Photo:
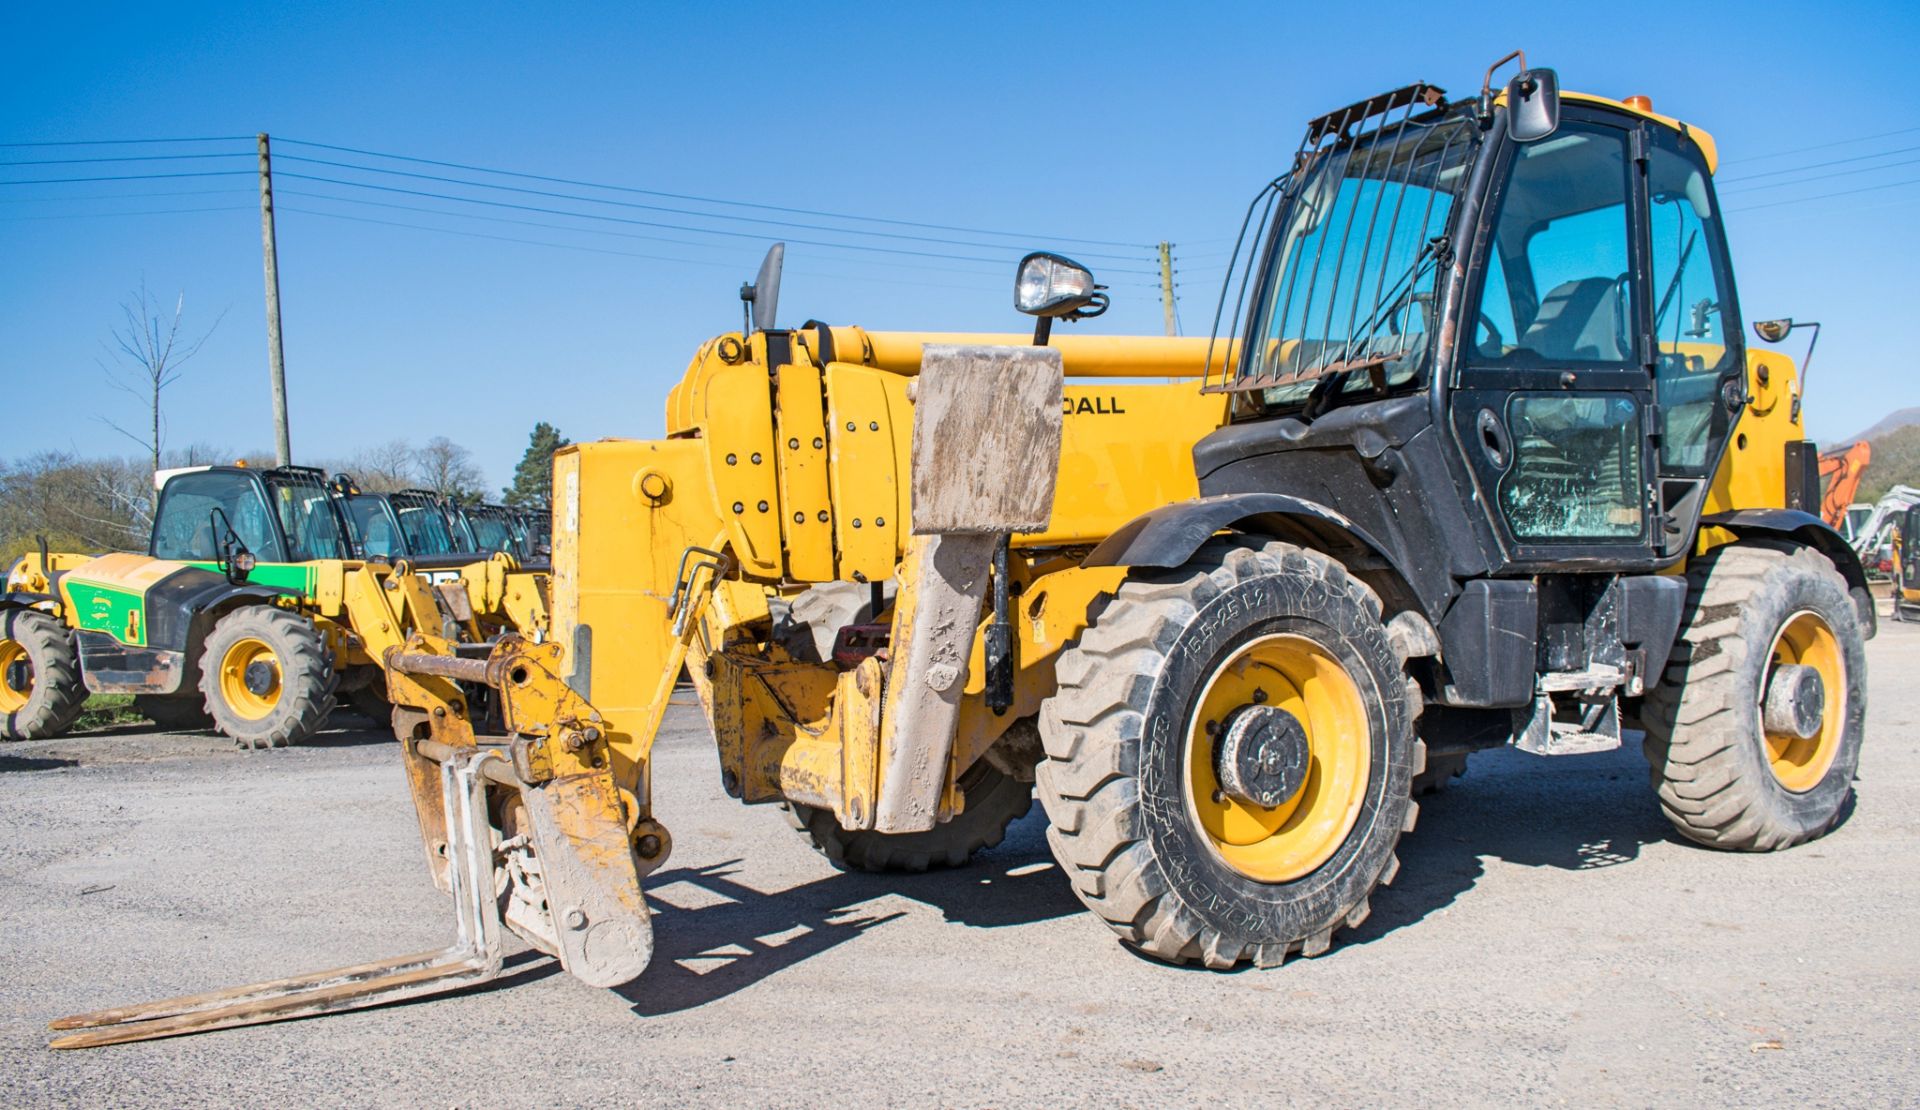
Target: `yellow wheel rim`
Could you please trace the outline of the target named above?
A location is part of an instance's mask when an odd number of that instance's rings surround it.
[[[243,718],[257,720],[268,716],[278,704],[282,691],[280,664],[271,646],[263,641],[252,638],[242,638],[229,647],[220,662],[219,683],[223,699],[230,709]],[[249,670],[257,665],[264,667],[265,671],[254,671],[254,684],[249,685]]]
[[[1187,795],[1192,816],[1217,856],[1228,866],[1257,882],[1289,882],[1311,873],[1333,855],[1351,832],[1363,804],[1371,770],[1371,736],[1364,699],[1344,666],[1322,646],[1298,635],[1282,634],[1257,639],[1240,648],[1211,676],[1188,728]],[[1272,808],[1249,804],[1222,793],[1214,762],[1214,738],[1235,710],[1260,703],[1290,713],[1300,722],[1306,737],[1310,762],[1305,780],[1292,797]]]
[[[1826,621],[1812,611],[1800,611],[1791,616],[1777,635],[1770,653],[1769,670],[1782,664],[1810,666],[1818,672],[1825,691],[1821,724],[1814,736],[1807,738],[1765,731],[1764,722],[1761,727],[1771,771],[1784,788],[1797,793],[1813,789],[1825,777],[1837,753],[1846,723],[1846,670],[1838,639]]]
[[[0,713],[13,713],[25,708],[33,693],[33,678],[30,656],[24,644],[12,639],[0,639]],[[15,689],[9,677],[17,666],[24,666],[27,671],[24,689]]]

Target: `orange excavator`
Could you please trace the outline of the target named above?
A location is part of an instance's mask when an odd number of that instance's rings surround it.
[[[1872,455],[1870,442],[1863,440],[1843,449],[1836,449],[1819,456],[1818,470],[1822,488],[1821,515],[1830,526],[1843,532],[1848,509],[1861,482]]]

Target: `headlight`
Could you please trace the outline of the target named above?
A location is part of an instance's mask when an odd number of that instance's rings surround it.
[[[1095,299],[1098,288],[1090,271],[1069,259],[1047,252],[1033,252],[1021,260],[1016,277],[1015,304],[1018,311],[1030,315],[1052,317],[1068,315],[1089,304]]]

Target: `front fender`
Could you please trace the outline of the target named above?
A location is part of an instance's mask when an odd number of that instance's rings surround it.
[[[1275,493],[1238,493],[1196,498],[1161,506],[1120,526],[1082,561],[1083,568],[1116,566],[1169,568],[1183,565],[1212,535],[1232,527],[1257,532],[1321,551],[1357,571],[1390,570],[1405,594],[1403,601],[1429,609],[1413,590],[1409,576],[1383,546],[1345,516],[1325,506],[1294,496]]]
[[[1830,559],[1841,573],[1855,602],[1867,639],[1877,633],[1877,617],[1864,568],[1858,555],[1839,532],[1820,517],[1800,510],[1762,508],[1736,510],[1703,516],[1700,525],[1723,528],[1741,538],[1760,537],[1793,541],[1813,548]]]

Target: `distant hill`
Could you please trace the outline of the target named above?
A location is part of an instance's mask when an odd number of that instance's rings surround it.
[[[1886,416],[1861,433],[1836,442],[1849,444],[1864,440],[1876,440],[1907,427],[1920,424],[1920,407],[1910,407],[1900,409]]]
[[[1872,458],[1862,474],[1861,483],[1855,495],[1855,501],[1870,503],[1878,501],[1894,484],[1920,486],[1920,410],[1908,409],[1887,418],[1874,427],[1878,428],[1906,414],[1911,414],[1906,425],[1884,433],[1876,434],[1869,428],[1873,441]]]

